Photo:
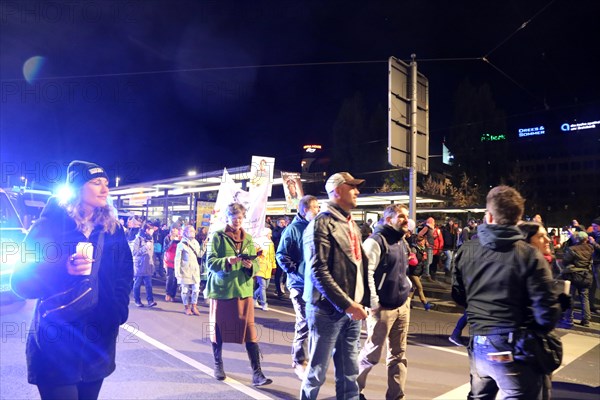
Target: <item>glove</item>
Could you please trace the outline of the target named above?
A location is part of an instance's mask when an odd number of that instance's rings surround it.
[[[562,312],[572,308],[573,305],[572,296],[568,294],[562,293],[558,296],[558,300],[560,304]]]

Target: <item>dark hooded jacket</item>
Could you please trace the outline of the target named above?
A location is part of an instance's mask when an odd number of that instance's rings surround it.
[[[557,294],[552,291],[552,277],[540,252],[522,240],[524,236],[516,226],[491,225],[485,224],[478,227],[478,238],[464,243],[457,253],[453,275],[452,296],[457,303],[465,306],[471,328],[471,334],[479,335],[498,334],[517,331],[524,328],[529,328],[541,331],[549,331],[554,327],[560,316],[560,307],[557,301]]]
[[[106,377],[114,371],[116,343],[119,326],[127,320],[129,299],[133,276],[132,256],[122,227],[118,226],[114,234],[106,231],[98,276],[98,303],[94,309],[84,314],[74,322],[50,322],[40,317],[38,310],[39,299],[35,309],[32,324],[27,337],[26,354],[28,369],[28,381],[33,384],[43,384],[64,385],[95,381]],[[90,242],[94,244],[95,252],[94,258],[98,259],[96,252],[101,227],[95,227],[88,240],[76,227],[76,223],[52,197],[24,240],[22,264],[16,268],[11,279],[12,289],[23,298],[40,299],[66,290],[83,277],[69,275],[66,266],[68,258],[74,253],[77,242]]]

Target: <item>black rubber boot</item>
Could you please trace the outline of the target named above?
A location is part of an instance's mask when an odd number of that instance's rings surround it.
[[[259,348],[258,343],[250,342],[246,342],[246,348],[253,372],[252,384],[255,386],[261,386],[270,384],[274,381],[265,377],[261,370],[260,361],[261,354]]]
[[[212,346],[215,364],[214,369],[214,377],[218,380],[222,380],[226,379],[226,377],[223,366],[222,351],[222,343],[218,344],[216,343],[212,343]]]

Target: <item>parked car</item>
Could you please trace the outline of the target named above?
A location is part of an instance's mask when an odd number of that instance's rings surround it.
[[[10,283],[10,278],[16,264],[19,260],[20,254],[19,248],[25,236],[26,232],[18,215],[10,199],[4,190],[0,189],[0,304],[10,303],[21,299],[11,290]]]
[[[14,188],[5,190],[17,212],[25,229],[29,229],[31,225],[40,215],[48,200],[52,195],[51,191],[34,189],[28,189],[21,187],[12,187]]]

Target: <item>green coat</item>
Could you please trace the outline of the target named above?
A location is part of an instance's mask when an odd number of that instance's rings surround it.
[[[259,268],[257,259],[252,260],[253,269],[251,270],[244,268],[241,261],[231,266],[228,265],[226,259],[228,257],[237,255],[232,239],[227,236],[223,230],[218,230],[213,236],[209,246],[207,262],[208,268],[208,273],[206,291],[208,298],[217,299],[228,299],[252,297],[254,290],[254,284],[253,277],[257,272]],[[256,251],[254,246],[252,237],[246,233],[242,246],[242,253],[251,255],[255,255]]]

